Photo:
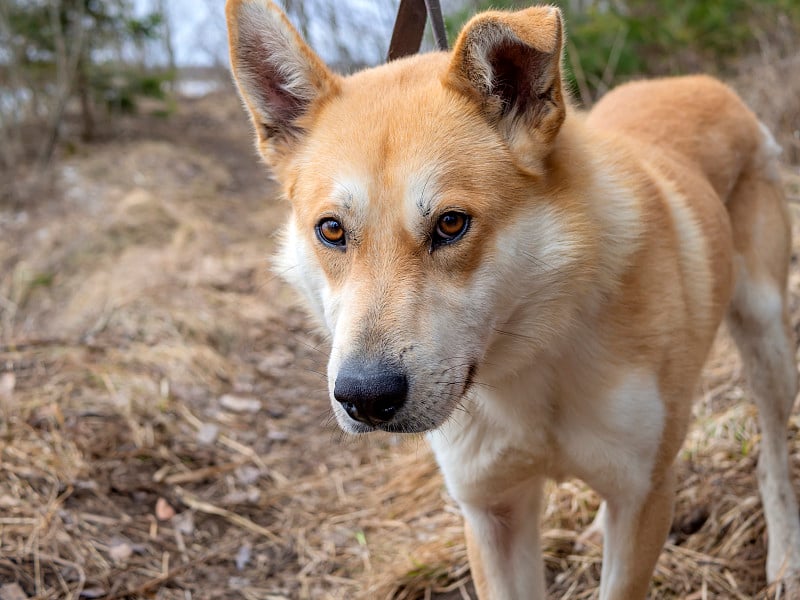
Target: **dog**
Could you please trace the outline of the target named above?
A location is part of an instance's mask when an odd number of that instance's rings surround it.
[[[564,26],[558,8],[482,13],[465,24],[452,50],[409,57],[343,77],[330,71],[271,1],[227,0],[231,69],[256,133],[257,147],[293,208],[280,255],[281,269],[332,336],[328,373],[332,411],[344,432],[426,433],[449,489],[463,511],[470,566],[481,599],[544,598],[546,589],[538,530],[544,480],[579,477],[602,495],[603,556],[600,599],[643,599],[672,520],[675,480],[673,461],[685,438],[698,377],[721,322],[725,319],[739,348],[758,407],[762,435],[757,474],[769,535],[766,569],[769,581],[795,578],[800,570],[800,520],[788,465],[787,422],[798,387],[786,294],[791,247],[790,219],[777,167],[779,149],[770,134],[732,90],[710,77],[694,76],[628,83],[609,93],[586,115],[572,107],[562,77]]]

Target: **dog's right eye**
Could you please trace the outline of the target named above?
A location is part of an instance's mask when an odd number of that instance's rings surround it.
[[[319,240],[324,244],[331,247],[335,247],[340,249],[344,249],[346,242],[345,230],[340,222],[334,218],[329,217],[321,220],[316,226],[316,233]]]

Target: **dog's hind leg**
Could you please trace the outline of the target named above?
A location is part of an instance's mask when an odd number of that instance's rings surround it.
[[[796,579],[800,573],[800,523],[797,500],[791,481],[787,435],[787,424],[797,391],[797,375],[794,338],[789,321],[786,298],[786,288],[791,250],[790,218],[777,172],[771,159],[766,159],[745,170],[727,202],[734,239],[737,282],[727,319],[728,325],[742,357],[745,372],[759,410],[759,422],[762,435],[758,465],[758,479],[768,531],[767,577],[770,582],[787,577]]]

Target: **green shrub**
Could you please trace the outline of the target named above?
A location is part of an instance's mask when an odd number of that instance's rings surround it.
[[[796,0],[701,0],[690,2],[675,2],[671,0],[629,0],[584,2],[582,10],[574,10],[576,2],[557,0],[553,3],[560,6],[566,15],[568,37],[566,76],[585,101],[591,101],[613,85],[636,76],[670,75],[702,71],[725,75],[737,60],[758,50],[760,45],[775,40],[778,28],[788,29],[794,42],[800,37],[800,3]],[[498,8],[505,9],[527,7],[531,3],[514,0],[492,0],[480,3],[480,9]],[[452,34],[458,31],[472,12],[464,10],[447,18],[448,31]]]

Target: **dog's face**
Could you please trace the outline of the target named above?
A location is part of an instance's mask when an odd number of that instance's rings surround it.
[[[568,293],[577,246],[563,198],[549,173],[548,157],[566,113],[560,81],[561,19],[556,9],[539,8],[513,14],[487,13],[471,21],[460,36],[453,53],[413,57],[342,79],[327,70],[271,2],[231,0],[228,4],[232,64],[240,91],[254,121],[259,149],[279,180],[293,208],[281,255],[281,272],[301,291],[333,337],[328,372],[333,410],[342,428],[352,433],[378,429],[415,433],[435,428],[448,419],[476,378],[489,371],[503,375],[521,363],[519,353],[532,352],[559,320],[557,299]],[[522,321],[526,326],[526,340],[511,332]]]

